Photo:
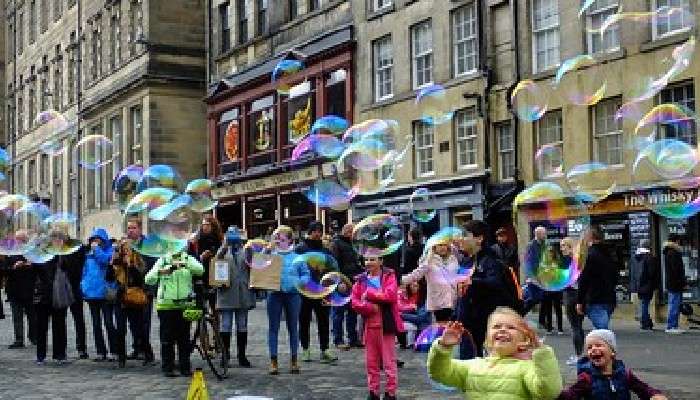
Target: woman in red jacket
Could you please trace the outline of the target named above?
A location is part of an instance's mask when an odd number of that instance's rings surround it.
[[[361,275],[353,287],[352,294],[352,308],[365,319],[365,330],[364,334],[367,378],[370,400],[379,400],[380,386],[380,372],[382,365],[387,377],[384,400],[395,400],[398,384],[396,353],[395,348],[396,336],[404,330],[398,307],[396,276],[391,268],[382,268],[383,263],[380,257],[366,257],[365,264],[367,272]]]

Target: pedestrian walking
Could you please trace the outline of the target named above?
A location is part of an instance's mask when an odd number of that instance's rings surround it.
[[[534,238],[528,244],[526,248],[525,263],[532,268],[538,267],[546,247],[546,236],[547,232],[545,226],[537,226],[534,230]],[[539,287],[531,278],[526,279],[526,285],[524,303],[524,315],[530,312],[534,306],[538,304],[543,300],[544,294],[544,290]],[[539,315],[539,327],[544,329],[544,316],[541,312]]]
[[[635,393],[640,399],[663,400],[668,400],[659,390],[652,387],[640,380],[624,363],[618,356],[618,349],[615,335],[611,330],[597,329],[590,332],[585,338],[586,356],[579,360],[577,367],[577,381],[561,393],[557,400],[574,400],[583,399],[600,400],[631,399],[631,393]]]
[[[668,292],[668,312],[666,333],[673,334],[680,334],[686,332],[679,328],[679,322],[680,308],[682,300],[682,293],[687,284],[685,273],[685,269],[682,256],[682,250],[680,246],[680,237],[676,234],[671,234],[668,239],[663,248],[664,262],[666,281],[666,288]]]
[[[563,290],[563,296],[565,313],[571,327],[572,333],[572,339],[575,353],[567,359],[567,365],[575,365],[583,353],[584,332],[582,327],[583,321],[583,316],[578,314],[576,310],[576,306],[578,299],[578,281],[572,283]],[[566,237],[560,241],[560,248],[562,256],[562,263],[563,267],[568,267],[574,260],[574,241],[571,237]]]
[[[340,234],[335,237],[331,244],[331,251],[337,262],[341,273],[352,280],[363,272],[362,265],[358,254],[355,250],[352,244],[352,235],[354,226],[351,222],[342,227]],[[346,350],[352,347],[361,347],[357,331],[357,315],[349,303],[342,306],[336,306],[331,309],[332,321],[332,328],[334,345],[338,348]],[[345,342],[344,333],[344,323],[347,336],[347,343]]]
[[[643,239],[640,243],[630,261],[630,291],[637,294],[640,304],[640,329],[649,331],[653,330],[653,322],[650,315],[649,307],[655,291],[659,287],[660,273],[657,259],[651,253],[649,240]]]
[[[96,228],[89,237],[89,248],[86,252],[84,267],[80,285],[83,297],[87,302],[90,310],[95,347],[98,354],[94,361],[115,361],[117,350],[116,343],[116,328],[114,324],[114,299],[108,299],[108,286],[106,280],[106,274],[113,254],[112,244],[106,231],[101,228]],[[107,334],[109,348],[106,346],[102,327],[103,321]],[[114,290],[110,286],[110,291]]]
[[[135,339],[136,352],[144,355],[144,366],[154,362],[154,355],[149,343],[144,337],[143,326],[144,328],[143,317],[144,307],[147,301],[144,286],[145,273],[143,260],[131,249],[128,241],[124,240],[119,242],[106,277],[108,282],[116,282],[118,287],[119,295],[118,301],[115,305],[115,311],[117,335],[117,349],[119,368],[125,368],[127,357],[126,347],[127,321],[131,321],[130,325]]]
[[[581,315],[585,315],[589,318],[596,329],[608,329],[610,320],[616,305],[616,294],[615,290],[618,279],[618,269],[613,263],[603,242],[603,234],[599,227],[595,226],[589,230],[588,235],[589,244],[584,268],[579,279],[578,301],[576,306],[577,312]]]
[[[470,281],[465,282],[460,291],[457,319],[471,334],[476,349],[472,349],[472,341],[465,338],[460,347],[460,358],[464,359],[483,356],[484,343],[486,339],[487,327],[487,321],[492,312],[499,307],[508,307],[518,311],[522,310],[522,305],[518,295],[518,289],[514,278],[511,272],[491,251],[486,242],[486,238],[488,227],[483,221],[473,220],[464,225],[465,237],[460,244],[461,250],[472,262],[474,270]]]
[[[290,355],[290,365],[289,372],[293,374],[301,373],[298,363],[299,331],[299,316],[302,302],[302,298],[297,289],[298,285],[303,285],[310,281],[310,271],[304,263],[294,263],[297,254],[292,251],[293,243],[293,231],[288,226],[279,226],[271,235],[272,250],[273,254],[281,258],[282,262],[280,277],[280,290],[268,292],[266,304],[268,319],[268,344],[270,356],[270,366],[269,373],[276,376],[279,372],[278,359],[278,340],[280,324],[283,310],[289,337]]]
[[[456,388],[465,394],[465,399],[509,399],[554,400],[562,391],[562,381],[556,357],[552,348],[541,343],[536,333],[516,311],[505,307],[499,307],[489,316],[486,346],[489,356],[465,361],[451,359],[452,347],[460,343],[466,334],[465,329],[460,322],[452,322],[448,323],[440,339],[434,341],[430,350],[427,364],[430,378],[441,384]]]
[[[14,333],[14,342],[7,347],[11,349],[25,348],[25,331],[27,333],[27,338],[32,344],[36,344],[36,328],[33,301],[33,292],[36,276],[36,272],[31,263],[21,256],[12,256],[3,258],[3,273],[5,280],[7,300],[9,301]],[[25,318],[27,322],[27,330],[25,330]]]
[[[195,258],[181,252],[176,254],[159,258],[152,269],[146,274],[145,283],[151,285],[158,285],[156,307],[160,323],[160,340],[161,344],[162,372],[167,377],[177,377],[174,371],[175,363],[175,345],[177,347],[180,375],[185,376],[191,376],[190,352],[190,335],[191,323],[185,319],[183,314],[193,290],[193,278],[203,275],[204,268]]]
[[[557,331],[558,335],[563,335],[563,318],[562,305],[563,295],[562,291],[554,290],[545,290],[543,294],[543,298],[540,305],[540,323],[549,335],[553,333],[553,311],[556,317]],[[549,260],[563,260],[559,253],[561,245],[552,244],[547,248]],[[567,270],[568,264],[563,264],[559,266]]]
[[[216,260],[222,260],[228,262],[228,282],[216,289],[216,308],[220,317],[220,332],[224,346],[225,353],[223,362],[227,362],[230,358],[230,346],[234,320],[235,324],[238,365],[250,369],[251,364],[246,356],[246,352],[248,337],[248,312],[255,307],[255,293],[250,288],[250,268],[245,261],[245,256],[242,248],[243,240],[237,227],[231,225],[226,232],[226,244],[219,249],[215,256]]]
[[[310,341],[310,329],[312,312],[315,316],[321,353],[320,360],[323,363],[331,363],[338,360],[337,356],[329,350],[329,308],[322,299],[311,299],[304,296],[302,299],[302,305],[299,318],[300,330],[300,341],[302,349],[302,361],[307,362],[311,362]],[[330,251],[325,248],[322,241],[324,227],[320,221],[313,221],[309,225],[306,237],[301,244],[296,247],[295,252],[300,255],[310,252],[324,253],[326,257],[332,257]],[[318,271],[314,269],[310,269],[311,279],[316,282],[320,282],[323,273],[331,271]]]
[[[381,382],[380,370],[384,370],[387,378],[383,400],[395,400],[398,387],[398,372],[395,343],[397,334],[404,331],[398,307],[396,275],[392,269],[383,267],[382,259],[378,257],[365,257],[366,273],[361,275],[352,288],[351,303],[354,310],[364,318],[365,355],[366,364],[367,382],[369,392],[368,400],[379,400]]]

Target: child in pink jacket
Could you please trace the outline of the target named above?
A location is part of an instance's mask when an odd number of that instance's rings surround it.
[[[369,391],[368,400],[379,400],[380,386],[380,371],[383,366],[386,376],[385,400],[395,400],[398,384],[398,377],[395,344],[397,335],[404,330],[397,303],[397,283],[395,273],[390,269],[382,267],[382,259],[378,257],[366,257],[365,264],[367,272],[361,275],[353,286],[351,300],[352,308],[365,319],[364,330],[367,379]]]

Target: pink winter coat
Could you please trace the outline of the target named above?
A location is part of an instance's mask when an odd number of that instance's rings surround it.
[[[365,321],[365,331],[368,329],[381,329],[382,325],[382,317],[379,305],[380,303],[391,304],[391,310],[398,332],[403,332],[405,331],[398,307],[397,296],[397,283],[395,274],[392,270],[383,268],[380,277],[380,289],[374,288],[368,285],[367,273],[361,274],[352,288],[351,301],[352,308],[359,314],[363,316]]]
[[[453,309],[457,299],[457,273],[459,269],[459,264],[457,258],[451,254],[446,260],[436,254],[430,252],[420,259],[418,267],[411,273],[402,277],[402,284],[407,284],[415,282],[425,277],[427,285],[427,290],[426,309],[431,312],[442,309]]]

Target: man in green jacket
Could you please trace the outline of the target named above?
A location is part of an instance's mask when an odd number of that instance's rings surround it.
[[[159,258],[153,267],[147,274],[144,282],[149,285],[158,285],[156,307],[160,323],[160,334],[162,365],[162,371],[166,377],[177,377],[174,371],[175,343],[177,346],[180,372],[181,376],[191,376],[190,353],[190,322],[184,319],[183,312],[187,305],[193,289],[193,277],[200,276],[205,272],[203,266],[193,257],[183,252],[173,255]]]

